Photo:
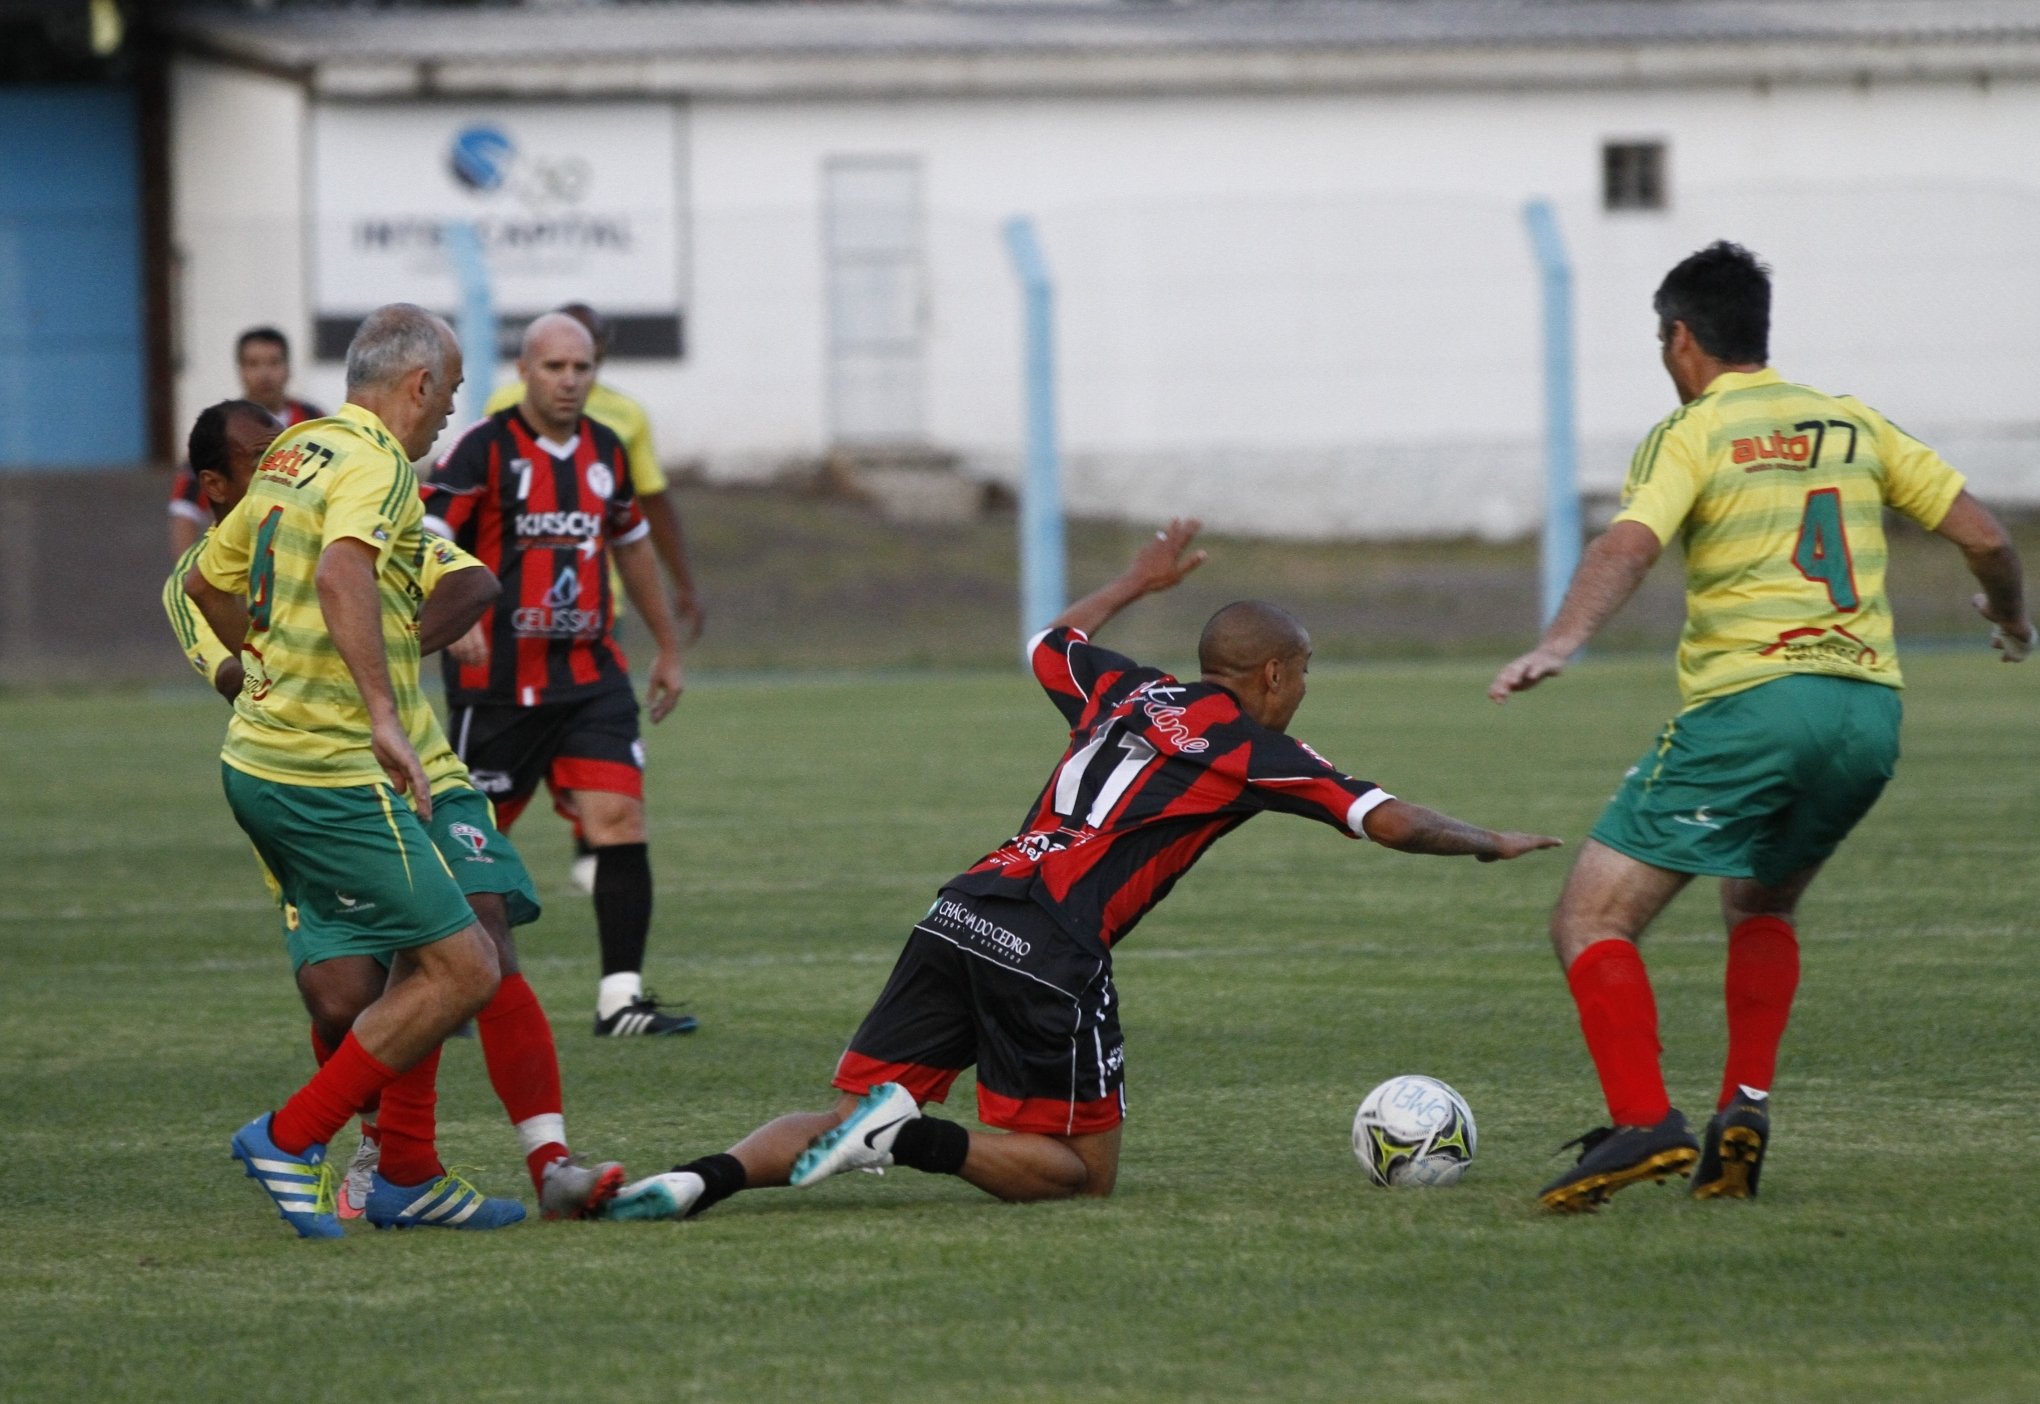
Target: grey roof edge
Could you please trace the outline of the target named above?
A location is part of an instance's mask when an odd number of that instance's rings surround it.
[[[1471,9],[1455,0],[1420,6],[1372,0],[1297,0],[1283,7],[1247,0],[1235,5],[696,5],[570,15],[561,11],[485,12],[460,24],[373,11],[246,18],[186,14],[176,26],[185,51],[296,79],[329,96],[637,94],[734,98],[1249,91],[1381,91],[1464,88],[1616,87],[2024,79],[2040,77],[2040,0],[1658,0],[1648,5],[1591,0],[1572,5],[1503,0]],[[1472,25],[1464,35],[1370,21],[1413,15],[1516,15],[1517,19],[1591,12],[1604,22],[1570,30],[1550,24]],[[1632,33],[1604,21],[1630,13],[1657,19]]]

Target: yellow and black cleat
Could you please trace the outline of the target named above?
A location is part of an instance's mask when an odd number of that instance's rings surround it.
[[[1680,1112],[1674,1108],[1655,1127],[1625,1126],[1592,1130],[1562,1149],[1578,1144],[1582,1151],[1573,1168],[1540,1191],[1540,1203],[1549,1211],[1564,1213],[1593,1212],[1618,1190],[1647,1179],[1662,1182],[1673,1175],[1684,1177],[1700,1158],[1700,1145]]]
[[[1769,1137],[1768,1098],[1753,1097],[1739,1090],[1728,1106],[1716,1113],[1706,1128],[1699,1159],[1688,1188],[1694,1199],[1731,1198],[1746,1199],[1756,1197],[1760,1172]]]

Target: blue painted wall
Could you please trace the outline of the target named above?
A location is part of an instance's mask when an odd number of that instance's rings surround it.
[[[133,96],[117,88],[51,87],[0,88],[0,468],[130,465],[144,458],[146,411],[137,136]]]

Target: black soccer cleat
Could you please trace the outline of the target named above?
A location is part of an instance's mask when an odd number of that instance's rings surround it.
[[[1727,1107],[1717,1112],[1709,1122],[1703,1139],[1700,1158],[1690,1181],[1690,1194],[1696,1199],[1757,1197],[1759,1174],[1769,1139],[1768,1097],[1750,1097],[1745,1090],[1739,1089]]]
[[[691,1014],[667,1014],[654,994],[648,989],[632,1002],[605,1018],[598,1015],[594,1023],[593,1033],[600,1037],[667,1036],[693,1033],[698,1027],[698,1022]]]
[[[1539,1198],[1545,1209],[1562,1213],[1593,1212],[1618,1190],[1646,1179],[1662,1182],[1671,1175],[1685,1176],[1699,1157],[1699,1145],[1682,1114],[1674,1107],[1662,1121],[1651,1127],[1626,1126],[1591,1130],[1561,1149],[1578,1144],[1582,1149],[1574,1168],[1541,1190]]]

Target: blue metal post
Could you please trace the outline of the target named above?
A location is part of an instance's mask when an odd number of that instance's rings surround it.
[[[1572,274],[1554,209],[1548,200],[1540,198],[1527,203],[1523,212],[1539,267],[1542,291],[1545,425],[1546,500],[1541,547],[1541,620],[1548,625],[1558,609],[1582,554],[1582,530],[1578,476]]]
[[[460,284],[461,300],[456,329],[462,352],[465,380],[457,400],[456,428],[483,418],[485,404],[492,391],[497,361],[497,331],[488,272],[476,226],[467,222],[456,222],[445,227],[446,246]]]
[[[1023,295],[1025,315],[1025,386],[1027,447],[1019,516],[1019,548],[1021,568],[1020,629],[1022,645],[1060,614],[1066,603],[1066,563],[1055,402],[1052,285],[1031,218],[1016,215],[1005,223],[1004,234]]]

